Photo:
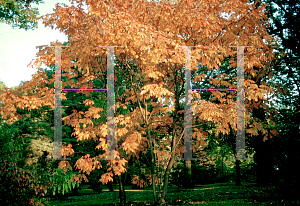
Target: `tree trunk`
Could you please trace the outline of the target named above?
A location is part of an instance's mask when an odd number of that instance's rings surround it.
[[[174,163],[175,159],[175,151],[172,155],[170,160],[166,169],[166,171],[164,175],[164,180],[163,189],[164,190],[160,191],[160,197],[158,201],[160,203],[164,203],[165,201],[165,196],[167,192],[169,180],[170,173]]]
[[[236,144],[236,136],[235,138],[231,138],[230,141],[231,143],[230,144],[232,148],[232,151],[234,155],[235,159],[235,163],[236,177],[236,186],[240,186],[242,185],[241,182],[241,173],[240,164],[240,160],[237,159]],[[234,137],[234,133],[232,132],[232,128],[230,131],[230,136],[233,137]]]
[[[112,182],[108,182],[107,185],[109,189],[110,192],[114,192],[114,188],[113,187]]]
[[[186,179],[186,183],[185,188],[190,188],[194,187],[192,185],[192,167],[191,160],[186,160],[184,161],[187,173],[186,176],[187,174]]]
[[[240,160],[236,160],[236,186],[242,186],[241,181],[241,175],[240,164]]]
[[[123,174],[122,173],[119,177],[118,175],[119,185],[119,191],[120,205],[125,205],[126,203],[126,195],[124,185],[123,176],[122,178]]]
[[[150,147],[151,159],[151,170],[152,182],[152,186],[153,192],[154,202],[157,202],[156,187],[155,189],[156,184],[155,181],[155,156],[153,150],[152,140],[149,127],[147,124],[147,132],[149,140]]]

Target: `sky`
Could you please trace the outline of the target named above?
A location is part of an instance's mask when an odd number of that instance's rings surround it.
[[[55,42],[57,39],[60,43],[68,40],[66,35],[62,33],[58,30],[53,29],[53,30],[49,27],[45,27],[41,20],[38,23],[38,29],[25,31],[25,29],[21,29],[17,28],[13,29],[11,26],[4,23],[0,23],[0,80],[4,82],[7,87],[11,87],[19,85],[21,81],[29,81],[32,77],[31,75],[37,71],[37,67],[27,67],[31,60],[36,58],[38,50],[35,46],[44,45],[50,45],[50,42]],[[44,0],[45,4],[32,4],[32,7],[38,8],[39,15],[44,15],[48,13],[54,13],[53,9],[55,8],[55,3],[62,3],[66,4],[70,6],[72,4],[67,0]]]

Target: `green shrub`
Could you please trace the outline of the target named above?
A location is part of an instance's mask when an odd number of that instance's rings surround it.
[[[51,167],[46,170],[40,161],[30,166],[25,163],[27,151],[26,150],[30,142],[31,138],[20,134],[23,130],[20,127],[19,120],[11,125],[4,123],[0,120],[1,124],[1,128],[0,138],[1,142],[0,147],[0,197],[1,205],[34,205],[38,203],[48,204],[50,198],[44,195],[51,194],[61,194],[63,195],[76,187],[75,182],[71,182],[70,180],[76,172],[68,170],[64,172],[59,168]]]
[[[36,186],[35,182],[37,178],[34,177],[34,172],[28,167],[26,167],[25,160],[24,152],[27,144],[26,138],[14,138],[19,136],[16,128],[12,125],[6,124],[8,123],[3,123],[1,126],[0,141],[1,139],[0,150],[0,199],[2,204],[9,205],[34,205],[34,200],[39,199],[39,196],[43,195],[43,188]]]
[[[187,178],[188,168],[185,166],[181,164],[178,164],[171,173],[171,177],[169,183],[170,185],[174,185],[178,187],[179,188],[190,188],[194,187],[195,183],[192,178],[192,181],[187,180]],[[191,182],[193,183],[190,183]]]
[[[102,192],[104,185],[100,182],[99,181],[100,177],[101,179],[101,173],[97,170],[93,170],[95,171],[92,171],[90,175],[88,177],[89,182],[85,184],[89,185],[89,188],[93,190],[94,192],[98,193]]]

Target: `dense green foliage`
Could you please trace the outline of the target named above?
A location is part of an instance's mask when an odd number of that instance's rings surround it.
[[[24,126],[21,121],[15,122],[14,124],[10,125],[6,123],[1,119],[1,131],[0,135],[1,143],[0,157],[1,157],[0,163],[1,167],[0,178],[0,195],[1,203],[4,203],[6,205],[30,205],[34,197],[37,197],[39,199],[35,192],[36,192],[35,188],[32,186],[44,182],[43,178],[37,178],[38,176],[42,177],[43,175],[40,171],[38,167],[30,167],[24,163],[27,155],[29,151],[25,149],[29,144],[30,139],[25,137],[23,138],[15,138],[20,136],[21,131],[22,133],[22,126]],[[37,191],[39,193],[44,191]]]
[[[38,28],[37,27],[37,16],[39,13],[37,8],[31,8],[31,4],[33,3],[37,4],[41,3],[45,3],[41,0],[17,0],[19,1],[11,0],[2,0],[0,3],[0,22],[12,25],[13,28],[19,27],[21,29],[25,29],[25,30]]]

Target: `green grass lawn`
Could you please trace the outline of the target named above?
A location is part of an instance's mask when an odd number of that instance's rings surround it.
[[[193,190],[184,190],[178,191],[176,187],[170,187],[166,198],[167,204],[164,205],[298,205],[300,202],[296,203],[288,202],[279,198],[281,197],[275,193],[275,186],[263,187],[258,187],[253,183],[243,183],[243,186],[234,186],[234,183],[225,183],[223,184],[197,185]],[[84,188],[78,192],[78,196],[69,196],[62,200],[51,200],[49,205],[54,206],[65,206],[69,205],[76,206],[91,206],[111,204],[119,202],[118,195],[118,189],[115,185],[115,192],[109,192],[107,188],[106,188],[99,194],[94,193],[91,189]],[[126,194],[126,198],[127,202],[141,202],[141,205],[148,205],[145,203],[153,202],[153,195],[150,187],[143,189],[133,189],[129,186],[125,186]]]

